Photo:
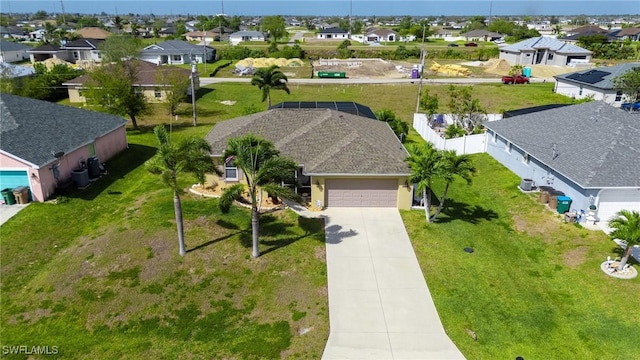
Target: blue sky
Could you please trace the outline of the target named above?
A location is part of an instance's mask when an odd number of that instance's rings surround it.
[[[365,16],[402,15],[422,16],[489,15],[490,11],[494,15],[599,15],[640,14],[640,0],[635,1],[543,0],[534,1],[528,0],[454,0],[442,1],[420,0],[411,1],[385,0],[338,0],[334,1],[302,0],[257,1],[243,0],[131,0],[127,1],[117,0],[108,1],[86,0],[63,0],[66,13],[100,13],[104,11],[109,14],[147,14],[152,13],[157,15],[174,14],[203,14],[208,15],[220,13],[224,5],[224,13],[231,15],[309,15],[326,16],[337,15],[341,16],[348,15],[351,7],[353,15]],[[44,10],[50,13],[61,13],[61,0],[0,0],[0,9],[2,13],[17,12],[34,12],[38,10]]]

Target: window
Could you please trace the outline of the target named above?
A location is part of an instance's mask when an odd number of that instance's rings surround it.
[[[617,91],[616,94],[615,101],[617,102],[622,100],[622,95],[623,95],[622,91]]]
[[[524,164],[529,165],[530,160],[529,158],[529,154],[525,153],[523,156],[522,161]]]
[[[77,51],[73,51],[73,58],[77,60],[78,58],[79,60],[79,52]]]
[[[583,94],[583,88],[584,87],[580,86],[579,91],[579,95],[582,96]]]
[[[553,53],[549,53],[548,56],[548,60],[553,60],[554,56],[554,55]]]
[[[162,96],[162,95],[161,91],[157,88],[155,89],[154,90],[154,94],[155,98],[161,98]]]
[[[182,61],[182,56],[180,55],[172,55],[172,61],[177,62]]]
[[[237,181],[238,179],[238,171],[237,167],[234,166],[229,163],[225,164],[225,178],[228,182],[229,180],[233,181]]]

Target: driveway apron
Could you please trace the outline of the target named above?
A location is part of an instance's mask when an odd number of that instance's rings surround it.
[[[331,208],[324,211],[325,218],[330,326],[330,335],[322,359],[465,359],[461,353],[445,333],[398,210],[393,208]]]

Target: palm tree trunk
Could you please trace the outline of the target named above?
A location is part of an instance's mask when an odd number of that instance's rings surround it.
[[[267,94],[267,98],[268,110],[271,106],[271,104],[270,93]]]
[[[182,257],[186,254],[184,238],[183,219],[181,205],[181,200],[178,194],[174,191],[174,208],[177,227],[178,232],[179,248],[179,252]]]
[[[447,192],[448,191],[449,183],[447,182],[445,186],[444,191],[442,196],[438,207],[433,217],[434,220],[438,217],[442,210],[444,206],[445,201]]]
[[[620,271],[624,269],[624,267],[627,263],[632,251],[633,246],[629,245],[628,244],[623,257],[619,264],[618,269]]]
[[[132,121],[133,129],[137,130],[138,128],[137,122],[136,118],[134,114],[130,114],[130,117]]]
[[[259,214],[258,210],[256,206],[252,206],[251,216],[252,232],[252,240],[253,248],[252,253],[254,259],[260,256],[258,245],[259,223]]]
[[[431,192],[430,187],[428,191],[426,190],[428,189],[423,189],[423,199],[425,210],[425,215],[427,223],[431,223],[430,210],[431,203],[430,205]]]

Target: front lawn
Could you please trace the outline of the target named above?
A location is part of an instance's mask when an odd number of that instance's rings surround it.
[[[526,195],[518,191],[519,178],[485,154],[472,156],[478,171],[471,186],[459,181],[452,186],[446,210],[436,223],[426,226],[423,211],[403,211],[402,215],[427,282],[446,331],[465,356],[470,359],[513,359],[520,355],[525,359],[597,359],[604,358],[629,359],[638,357],[638,325],[640,321],[640,279],[620,280],[605,275],[598,266],[609,256],[620,256],[619,250],[602,231],[589,231],[573,224],[563,223],[559,216],[539,203],[536,194]],[[474,330],[478,341],[473,340],[465,329]],[[473,254],[462,251],[466,247],[474,248]]]
[[[72,193],[61,203],[34,203],[3,225],[0,241],[1,289],[0,318],[2,322],[0,337],[2,346],[56,346],[59,354],[67,358],[162,359],[195,358],[303,358],[318,359],[321,355],[329,332],[323,223],[316,219],[302,219],[287,210],[265,215],[261,218],[261,258],[251,259],[251,231],[249,210],[234,207],[229,214],[221,214],[214,200],[188,194],[183,197],[187,253],[184,258],[179,256],[171,192],[161,185],[160,179],[148,173],[141,164],[155,153],[153,134],[145,129],[129,133],[130,149],[106,165],[110,173],[83,191]],[[202,132],[203,127],[176,128],[173,137]],[[195,180],[186,178],[185,187]]]

